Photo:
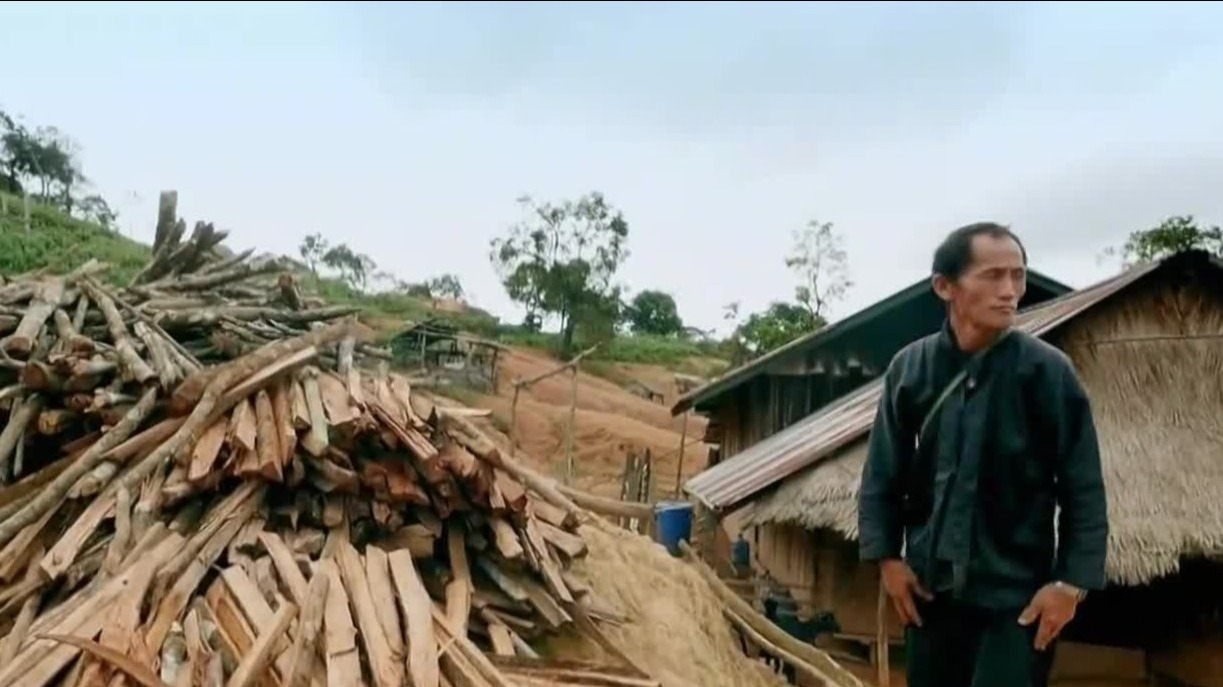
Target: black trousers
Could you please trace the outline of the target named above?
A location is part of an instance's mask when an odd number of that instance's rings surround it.
[[[909,626],[906,630],[907,680],[908,687],[1046,687],[1053,656],[1053,644],[1041,652],[1035,649],[1034,642],[1038,621],[1027,627],[1018,624],[1021,608],[1003,611],[987,610],[944,598],[937,598],[930,602],[918,601],[918,611],[922,620],[922,627]]]

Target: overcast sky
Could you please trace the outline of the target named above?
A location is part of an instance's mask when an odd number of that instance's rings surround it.
[[[0,6],[0,105],[34,124],[55,124],[80,142],[84,170],[118,210],[125,233],[149,241],[160,188],[176,188],[185,220],[208,219],[232,231],[231,245],[290,253],[313,231],[348,243],[407,281],[457,272],[475,303],[516,321],[521,315],[506,298],[488,261],[488,242],[520,217],[515,198],[524,193],[555,201],[600,189],[630,220],[630,254],[621,278],[632,289],[661,288],[672,292],[689,324],[719,327],[723,305],[738,300],[747,311],[793,295],[794,279],[783,265],[792,230],[817,217],[844,232],[854,287],[832,314],[837,319],[927,275],[931,249],[948,229],[980,218],[1009,222],[1028,243],[1033,268],[1078,287],[1116,271],[1097,259],[1102,250],[1174,213],[1223,224],[1223,6],[1203,3],[968,4],[496,3],[71,4],[7,2]]]

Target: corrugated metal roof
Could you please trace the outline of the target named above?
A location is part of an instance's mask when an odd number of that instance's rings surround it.
[[[930,288],[928,278],[918,281],[886,298],[816,331],[803,336],[729,371],[701,386],[682,395],[672,407],[672,415],[678,415],[703,402],[725,393],[765,371],[769,364],[782,359],[794,352],[820,346],[834,338],[878,316],[893,306],[924,293]],[[1070,287],[1034,270],[1028,272],[1029,285],[1037,285],[1050,293],[1065,294],[1071,291]]]
[[[759,492],[811,465],[865,434],[873,424],[883,380],[879,378],[809,416],[697,475],[684,484],[684,490],[709,508],[719,510],[739,505]],[[1165,261],[1136,268],[1086,288],[1069,293],[1026,310],[1017,317],[1016,329],[1037,336],[1044,335],[1163,265]]]

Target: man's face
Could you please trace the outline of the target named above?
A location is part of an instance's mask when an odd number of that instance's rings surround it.
[[[953,282],[942,277],[936,278],[935,288],[939,296],[949,303],[957,318],[968,324],[988,330],[1001,330],[1013,325],[1019,302],[1026,291],[1026,270],[1021,249],[1011,237],[982,234],[973,237],[971,261],[957,281]]]

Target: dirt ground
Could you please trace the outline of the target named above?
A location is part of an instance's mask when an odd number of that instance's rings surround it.
[[[678,396],[672,375],[661,367],[642,365],[614,365],[611,377],[639,379],[664,394],[664,404],[637,396],[615,382],[584,372],[578,376],[575,446],[575,485],[596,494],[618,498],[626,452],[649,448],[653,454],[658,498],[669,498],[675,487],[683,417],[671,417],[670,408]],[[519,458],[541,471],[559,477],[563,474],[571,392],[571,375],[562,373],[521,391],[517,411]],[[493,416],[484,426],[508,435],[514,379],[528,378],[557,367],[557,361],[539,352],[517,349],[499,360],[497,395],[446,392],[465,404],[492,410]],[[688,418],[683,478],[687,479],[705,467],[709,446],[700,441],[705,432],[705,419],[694,415]]]

